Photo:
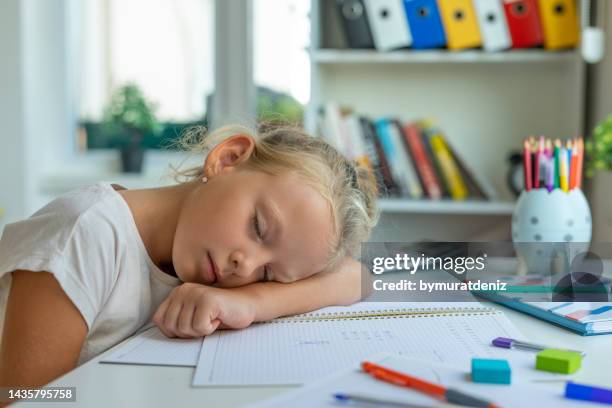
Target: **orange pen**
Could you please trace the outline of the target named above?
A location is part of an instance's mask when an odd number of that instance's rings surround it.
[[[393,384],[413,389],[438,399],[444,400],[447,402],[472,407],[497,408],[497,406],[488,401],[464,393],[457,390],[452,389],[421,379],[369,362],[365,361],[362,364],[362,369],[376,379]]]

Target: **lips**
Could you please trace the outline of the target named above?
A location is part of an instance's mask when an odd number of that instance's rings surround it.
[[[214,284],[218,279],[218,270],[209,252],[207,252],[206,257],[202,262],[204,271],[203,275],[208,284]]]

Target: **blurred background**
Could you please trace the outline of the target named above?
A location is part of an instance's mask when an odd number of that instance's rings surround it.
[[[402,45],[385,50],[378,44],[356,46],[351,14],[369,2],[319,0],[1,0],[0,9],[0,227],[28,216],[53,198],[72,189],[101,180],[112,181],[134,189],[174,183],[168,165],[202,163],[203,157],[189,157],[173,148],[173,143],[189,125],[215,127],[234,122],[256,127],[263,121],[283,121],[304,126],[308,132],[330,138],[330,119],[356,115],[373,121],[390,117],[405,123],[427,119],[442,130],[456,157],[466,163],[486,192],[480,197],[430,199],[382,191],[379,205],[384,212],[373,240],[471,240],[510,239],[510,219],[514,205],[513,180],[522,179],[510,155],[521,150],[523,138],[534,134],[554,138],[593,137],[594,129],[612,113],[612,29],[612,8],[607,1],[579,1],[575,4],[580,31],[589,24],[603,29],[605,44],[603,59],[591,64],[585,62],[579,45],[556,50],[540,45],[518,49],[512,46],[493,52],[477,45],[454,51],[445,46],[418,50]],[[594,240],[612,239],[612,177],[606,176],[612,165],[612,125],[608,128],[602,161],[587,181],[596,228]]]

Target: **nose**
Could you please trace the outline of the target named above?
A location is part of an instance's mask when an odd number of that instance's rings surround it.
[[[252,254],[247,255],[244,251],[238,250],[234,250],[230,255],[230,259],[231,273],[237,276],[245,278],[250,277],[259,267],[259,266],[264,264],[262,257]]]

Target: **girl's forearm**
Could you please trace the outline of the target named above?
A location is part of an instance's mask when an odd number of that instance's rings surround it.
[[[228,289],[242,292],[251,299],[255,309],[255,321],[265,321],[281,316],[303,313],[333,305],[349,305],[361,299],[362,295],[361,285],[362,281],[362,264],[352,259],[348,258],[343,261],[338,270],[319,273],[306,279],[290,283],[265,282],[251,284],[243,287]]]

